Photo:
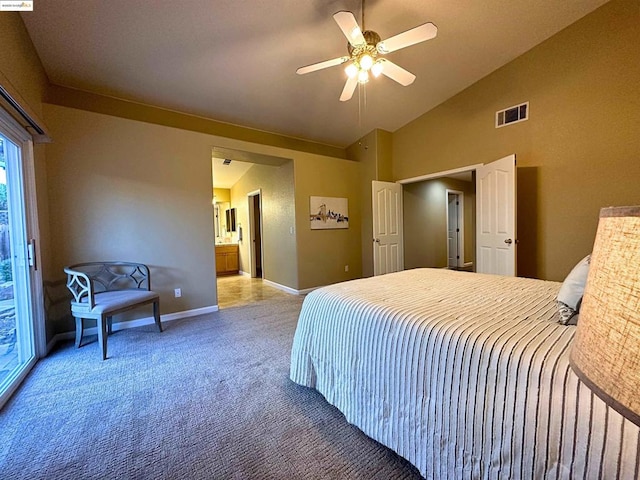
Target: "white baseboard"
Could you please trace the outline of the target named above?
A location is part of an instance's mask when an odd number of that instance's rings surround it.
[[[217,304],[212,306],[204,307],[190,310],[161,315],[161,321],[163,323],[185,318],[217,312],[219,309]],[[156,319],[152,316],[121,322],[113,323],[113,331],[116,331],[154,324]],[[75,331],[69,331],[54,335],[47,345],[47,355],[51,350],[59,341],[75,339]],[[89,335],[97,335],[97,327],[84,328],[84,334]]]
[[[298,290],[296,290],[290,287],[283,285],[277,283],[264,278],[262,279],[263,283],[291,294],[297,295],[299,294]]]
[[[206,314],[217,312],[219,309],[218,305],[213,305],[211,306],[203,307],[195,309],[167,314],[161,316],[161,322],[169,321],[201,315]],[[149,321],[148,323],[154,323],[153,317],[148,317]],[[131,328],[130,326],[125,328]]]
[[[297,290],[292,288],[272,281],[265,278],[262,278],[263,283],[291,294],[298,295],[304,295],[316,289],[322,287],[314,287],[305,289]],[[251,278],[251,274],[247,272],[240,270],[238,274]]]
[[[277,283],[263,278],[263,283],[279,289],[291,294],[298,295],[303,295],[308,293],[316,289],[322,287],[315,287],[299,290],[294,289],[290,287],[283,285]]]
[[[319,288],[323,288],[320,286],[316,287],[313,287],[305,289],[297,290],[298,294],[303,295],[305,295]]]

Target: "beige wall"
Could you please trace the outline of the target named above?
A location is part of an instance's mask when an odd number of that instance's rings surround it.
[[[45,104],[45,117],[56,141],[47,147],[47,166],[49,173],[49,206],[52,229],[52,265],[57,276],[63,277],[62,266],[79,262],[107,260],[137,261],[148,264],[151,268],[153,289],[160,293],[162,314],[216,305],[215,269],[213,244],[214,240],[211,197],[211,140],[206,135],[84,111]],[[174,298],[173,288],[182,288],[182,298]],[[56,325],[56,331],[69,330],[71,325]]]
[[[421,117],[395,132],[393,136],[393,175],[396,180],[478,163],[486,163],[512,153],[518,156],[518,225],[519,251],[518,274],[556,280],[562,280],[577,261],[591,251],[600,207],[612,205],[640,204],[640,28],[640,11],[637,0],[613,0],[589,15]],[[531,117],[528,121],[498,129],[493,128],[495,111],[529,100]]]
[[[250,273],[251,226],[249,221],[248,194],[260,190],[262,205],[262,216],[263,278],[293,289],[298,289],[297,251],[295,229],[296,214],[294,188],[293,161],[290,161],[279,167],[254,164],[231,189],[231,206],[237,208],[237,224],[242,225],[243,233],[243,241],[239,242],[240,268],[243,272]]]
[[[361,165],[357,162],[327,157],[313,158],[307,157],[296,158],[294,163],[298,262],[298,289],[304,289],[361,277],[362,272],[361,241],[361,194],[358,186]],[[310,196],[343,197],[348,198],[349,222],[349,229],[319,230],[310,230]],[[345,264],[349,266],[349,272],[344,271]]]
[[[18,12],[1,12],[0,17],[0,62],[0,69],[3,79],[3,85],[8,82],[10,87],[20,95],[21,99],[34,114],[42,118],[42,104],[48,85],[48,79],[33,45]]]
[[[213,190],[213,194],[216,198],[216,202],[230,202],[231,200],[231,190],[226,188],[214,188]]]
[[[461,191],[464,195],[464,262],[474,262],[475,238],[475,188],[473,183],[449,178],[442,178],[403,185],[404,233],[405,269],[423,267],[438,268],[447,267],[447,189]]]
[[[303,140],[223,122],[129,101],[108,97],[55,85],[51,85],[47,92],[47,101],[51,103],[140,121],[169,126],[183,130],[191,131],[273,147],[345,158],[347,153],[341,148]]]
[[[362,277],[368,277],[373,276],[373,260],[372,181],[392,181],[391,164],[392,133],[377,128],[347,148],[347,155],[349,159],[357,161],[360,165],[359,183],[361,202],[361,219]]]
[[[361,165],[352,161],[300,152],[272,149],[258,152],[293,160],[280,167],[254,165],[232,189],[232,206],[237,208],[242,225],[248,225],[247,194],[260,188],[263,190],[264,248],[264,274],[266,279],[297,290],[303,290],[360,277],[362,272],[361,259],[361,202],[359,191],[353,188],[358,182]],[[330,230],[310,230],[309,207],[310,196],[348,197],[349,205],[350,225],[348,229]],[[249,250],[247,233],[243,226],[245,240],[240,246],[241,270],[249,272]],[[349,266],[349,272],[344,271],[345,264]]]
[[[296,219],[294,232],[298,261],[297,284],[294,288],[302,289],[324,285],[361,276],[360,213],[360,198],[355,196],[352,186],[357,183],[359,167],[357,163],[341,158],[346,156],[345,150],[333,147],[227,125],[153,107],[77,91],[55,86],[49,89],[47,99],[52,104],[112,115],[116,118],[133,119],[154,124],[163,124],[178,127],[175,131],[181,132],[185,135],[198,135],[192,132],[204,132],[212,135],[201,135],[217,147],[254,154],[293,159]],[[320,195],[349,197],[349,209],[356,216],[349,231],[310,235],[308,217],[309,195]],[[313,265],[313,258],[323,258],[321,265]],[[390,159],[390,137],[386,142],[388,155]],[[289,283],[297,276],[287,274]],[[344,265],[349,265],[349,272],[344,272]],[[213,227],[213,215],[210,211],[211,223]],[[331,238],[331,243],[325,243],[326,238]],[[211,184],[207,193],[211,195]],[[288,231],[283,235],[290,235]]]
[[[45,104],[45,117],[57,141],[47,147],[49,179],[48,190],[51,224],[55,226],[52,244],[54,274],[61,275],[62,266],[75,262],[104,259],[135,260],[151,264],[154,288],[161,293],[161,310],[163,314],[200,308],[216,304],[213,215],[211,201],[211,148],[215,146],[292,159],[289,163],[279,168],[258,165],[252,177],[247,175],[245,191],[264,188],[265,244],[265,274],[268,279],[297,290],[360,277],[360,198],[351,187],[357,183],[359,164],[352,161],[224,138],[60,106]],[[308,216],[309,195],[344,196],[350,199],[351,228],[345,231],[310,232]],[[173,298],[173,288],[182,287],[182,299]],[[54,325],[57,332],[68,330],[70,323]],[[236,205],[240,185],[231,193],[231,201]],[[249,223],[239,212],[241,224]],[[344,265],[350,265],[350,272],[344,272]],[[266,168],[278,174],[268,175]]]

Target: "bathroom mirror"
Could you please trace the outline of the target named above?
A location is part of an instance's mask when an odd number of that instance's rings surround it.
[[[235,232],[236,230],[236,208],[230,208],[226,210],[226,228],[228,232]]]

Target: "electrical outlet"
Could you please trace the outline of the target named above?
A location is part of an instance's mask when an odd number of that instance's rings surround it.
[[[175,291],[174,292],[175,298],[178,298],[182,296],[181,288],[177,288],[173,290]]]
[[[344,271],[347,272],[349,271],[349,265],[345,265],[344,267]]]

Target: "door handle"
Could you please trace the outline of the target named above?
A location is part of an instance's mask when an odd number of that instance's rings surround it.
[[[34,268],[34,270],[38,270],[36,257],[36,253],[35,244],[36,240],[31,238],[27,245],[27,250],[28,264],[29,266]]]
[[[509,245],[512,244],[512,239],[509,238],[509,239],[504,240],[504,244],[505,243]]]
[[[372,240],[376,243],[380,243],[380,240],[377,238],[376,238]]]

